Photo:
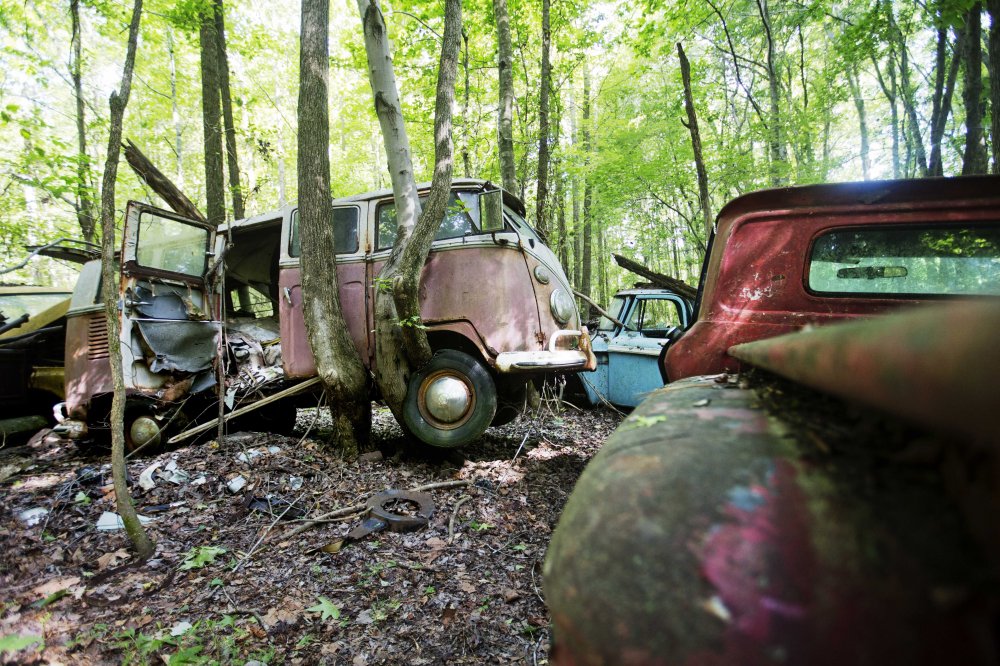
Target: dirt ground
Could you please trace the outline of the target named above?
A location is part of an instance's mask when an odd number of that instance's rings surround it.
[[[615,411],[565,409],[490,430],[479,442],[454,452],[409,448],[388,411],[376,409],[374,438],[379,450],[348,463],[324,444],[323,414],[301,409],[295,437],[236,432],[224,439],[130,460],[133,498],[158,548],[146,564],[135,564],[124,530],[98,530],[103,513],[115,511],[107,451],[60,442],[53,437],[0,451],[0,491],[3,495],[0,565],[0,663],[127,663],[536,664],[547,663],[550,621],[542,599],[541,570],[548,541],[564,503],[583,467],[622,418]],[[306,530],[305,519],[361,504],[385,489],[412,489],[430,484],[434,511],[427,526],[413,531],[383,531],[364,537],[334,553],[335,543],[361,522],[360,514],[342,512]],[[414,514],[414,506],[405,502],[398,510]]]

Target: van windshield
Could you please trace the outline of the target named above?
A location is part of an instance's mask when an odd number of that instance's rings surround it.
[[[460,191],[451,193],[446,213],[433,240],[443,240],[453,238],[460,238],[466,235],[478,232],[480,220],[479,199],[478,194],[468,191]],[[381,250],[391,248],[396,240],[398,229],[395,203],[391,201],[378,205],[377,238],[377,249]],[[421,196],[421,204],[426,202],[426,196]]]

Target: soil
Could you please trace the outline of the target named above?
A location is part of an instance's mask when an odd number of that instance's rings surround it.
[[[295,437],[248,433],[129,460],[133,498],[157,547],[152,560],[136,563],[124,530],[100,531],[97,526],[104,512],[115,512],[107,450],[38,436],[25,446],[0,450],[0,491],[4,494],[0,548],[0,663],[200,663],[461,664],[547,664],[551,624],[542,596],[541,570],[548,541],[566,499],[583,468],[623,416],[605,409],[581,411],[570,406],[489,430],[479,442],[459,450],[439,451],[409,444],[386,409],[376,409],[373,438],[378,450],[348,462],[325,442],[324,412],[300,410]],[[364,518],[354,508],[383,490],[425,488],[434,506],[428,524],[410,531],[385,530],[341,542]],[[419,504],[405,498],[385,506],[411,518],[398,526],[406,528],[421,511]],[[304,529],[306,518],[338,512],[327,521]]]

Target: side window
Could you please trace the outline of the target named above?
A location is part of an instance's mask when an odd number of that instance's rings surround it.
[[[681,326],[681,318],[677,303],[668,299],[647,299],[639,299],[633,310],[628,323],[630,330],[638,330],[643,337],[658,338],[664,338],[673,327]]]
[[[468,234],[474,233],[478,230],[479,210],[478,196],[471,192],[452,192],[445,215],[433,240],[443,240],[453,238],[460,238]],[[397,236],[397,217],[394,203],[388,202],[379,205],[377,211],[377,250],[392,248]],[[426,201],[426,197],[421,197],[422,204]]]
[[[347,254],[357,252],[359,245],[358,237],[359,231],[359,209],[355,206],[333,208],[334,249],[337,254]],[[293,257],[301,257],[301,244],[299,212],[297,208],[292,214],[291,233],[289,245],[289,255]]]
[[[207,267],[207,253],[210,234],[205,228],[170,218],[163,217],[144,210],[139,216],[136,250],[136,262],[141,267],[192,276],[202,276]]]
[[[255,287],[247,285],[243,285],[229,290],[229,315],[236,317],[266,318],[274,316],[274,305],[269,296]]]
[[[616,318],[620,319],[623,308],[625,304],[625,298],[619,296],[615,296],[607,311]],[[608,332],[613,331],[617,325],[611,320],[602,315],[599,321],[598,330]]]
[[[834,230],[819,236],[814,242],[809,259],[807,286],[810,291],[822,294],[879,297],[935,295],[1000,295],[1000,225],[973,225],[962,227],[948,225],[948,228],[931,226]]]

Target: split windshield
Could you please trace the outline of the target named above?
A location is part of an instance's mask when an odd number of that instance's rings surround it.
[[[206,273],[209,231],[202,227],[143,211],[139,216],[136,260],[139,265],[146,268],[199,277]]]

